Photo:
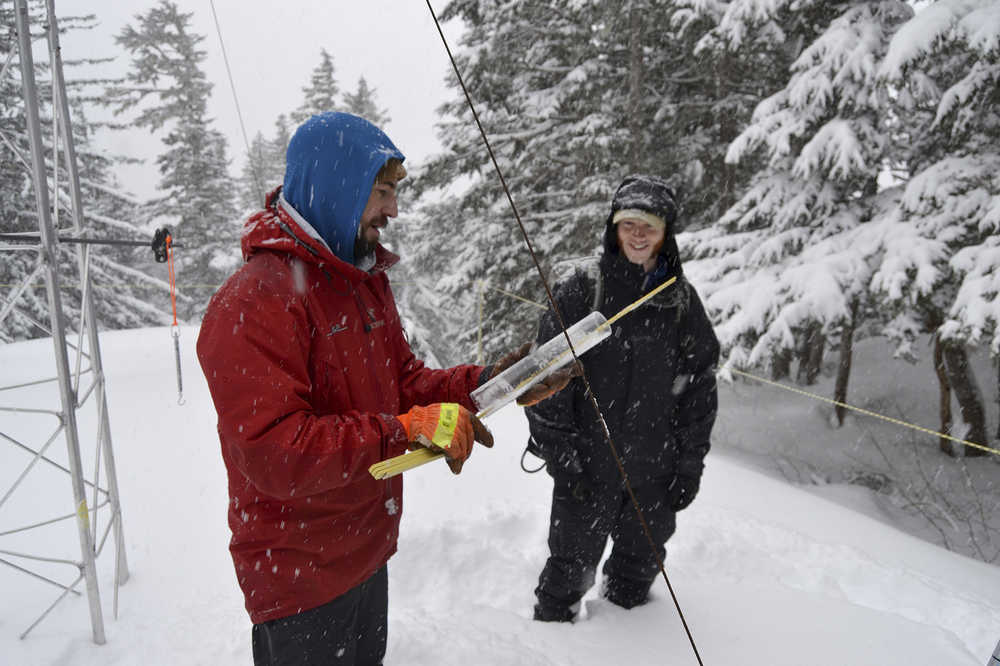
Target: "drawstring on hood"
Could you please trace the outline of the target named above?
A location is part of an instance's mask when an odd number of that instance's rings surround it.
[[[347,113],[326,112],[313,116],[298,128],[289,143],[286,155],[286,167],[283,191],[284,198],[317,232],[336,257],[350,264],[354,264],[354,245],[363,211],[368,201],[376,175],[390,158],[405,160],[404,156],[381,130],[367,120]]]

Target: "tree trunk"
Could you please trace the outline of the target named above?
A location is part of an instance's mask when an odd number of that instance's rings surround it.
[[[996,360],[997,364],[997,395],[998,417],[998,421],[996,437],[996,441],[1000,443],[1000,356],[998,356]]]
[[[644,120],[641,111],[642,87],[642,73],[643,61],[641,32],[642,24],[642,15],[633,2],[629,9],[629,125],[630,141],[628,157],[628,163],[631,173],[639,170],[640,153],[642,146],[642,131]]]
[[[797,381],[801,384],[811,385],[815,383],[819,376],[822,364],[825,346],[825,337],[822,333],[822,324],[815,322],[807,326],[803,342],[799,352],[799,365],[797,375]]]
[[[853,350],[853,337],[856,325],[858,304],[855,300],[851,306],[850,315],[841,332],[839,365],[835,386],[834,400],[839,403],[847,403],[847,392],[852,362]],[[838,424],[842,427],[846,413],[846,408],[839,404],[835,408]]]
[[[793,350],[785,348],[776,353],[772,359],[771,378],[774,382],[789,377],[791,373],[791,363],[793,359]]]
[[[815,384],[821,372],[825,349],[826,337],[821,333],[821,328],[818,324],[817,326],[813,341],[810,346],[809,365],[807,380],[808,384]]]
[[[985,410],[983,400],[970,365],[967,352],[963,344],[945,343],[943,347],[943,355],[949,380],[958,401],[962,418],[970,428],[963,439],[985,446],[986,440]],[[965,446],[964,456],[981,456],[987,453],[981,449]]]
[[[722,176],[721,187],[718,193],[719,200],[716,206],[717,215],[721,217],[724,212],[729,210],[737,202],[738,198],[736,191],[738,180],[738,168],[736,164],[722,163],[721,168]],[[742,128],[738,117],[734,114],[722,114],[718,119],[718,137],[719,145],[728,146],[739,134]],[[722,99],[725,94],[722,83],[730,71],[734,71],[737,63],[729,61],[735,60],[727,50],[721,60],[719,69],[714,72],[715,90],[716,99]],[[789,376],[790,370],[784,376]]]
[[[946,433],[950,431],[952,423],[951,404],[951,390],[944,361],[943,346],[939,336],[934,337],[934,366],[939,385],[939,411],[941,423],[940,432]],[[939,448],[944,452],[950,455],[954,455],[954,447],[949,439],[942,437],[939,440]]]

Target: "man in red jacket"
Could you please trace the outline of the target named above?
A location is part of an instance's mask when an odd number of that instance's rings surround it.
[[[469,392],[528,352],[525,346],[492,366],[464,365],[442,370],[428,369],[413,354],[406,340],[385,271],[399,259],[378,243],[382,231],[397,212],[396,185],[405,175],[403,156],[383,132],[364,119],[341,112],[315,115],[296,131],[288,147],[284,185],[269,196],[264,209],[247,220],[241,244],[246,263],[213,296],[202,325],[196,349],[218,414],[218,430],[229,479],[230,550],[253,626],[252,642],[255,664],[380,664],[386,648],[387,560],[395,552],[402,504],[402,477],[376,481],[368,472],[369,465],[404,452],[416,442],[430,442],[445,453],[456,474],[476,441],[491,447],[493,437],[475,416]],[[569,382],[566,371],[533,388],[521,403],[543,399]]]

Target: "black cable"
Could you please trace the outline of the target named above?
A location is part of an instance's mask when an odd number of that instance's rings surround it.
[[[567,328],[556,303],[547,279],[536,255],[488,138],[480,120],[437,17],[429,0],[425,0],[469,106],[521,232],[522,236],[542,281],[550,304],[562,329],[575,363],[580,363],[568,334]],[[622,462],[585,373],[581,370],[581,376],[586,388],[586,393],[596,413],[596,417],[603,429],[608,444],[631,501],[669,591],[699,665],[704,665],[673,588],[667,575],[663,561],[658,552],[647,522],[638,502]]]
[[[247,135],[235,85],[223,39],[220,25],[214,4],[214,0],[210,0],[210,4],[227,73],[239,121],[244,142],[247,153],[247,160],[250,165],[256,187],[262,201],[265,197],[265,193],[263,185],[257,170],[257,166],[254,161]]]

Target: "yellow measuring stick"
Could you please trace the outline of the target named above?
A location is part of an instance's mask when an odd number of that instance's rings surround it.
[[[369,469],[370,474],[377,480],[388,478],[443,457],[444,453],[427,448],[419,448],[413,451],[373,464]],[[676,277],[673,277],[624,308],[598,327],[590,336],[599,334],[613,323],[632,311],[676,281]],[[561,366],[572,352],[568,349],[545,366],[539,369],[511,391],[509,395],[516,394],[519,389],[533,384],[551,368]],[[507,403],[500,403],[478,412],[476,416],[481,420],[493,414]],[[583,342],[590,338],[585,338]]]
[[[404,454],[373,464],[369,469],[370,474],[376,479],[380,480],[392,477],[413,468],[443,457],[443,453],[426,448],[419,448],[411,452]]]

